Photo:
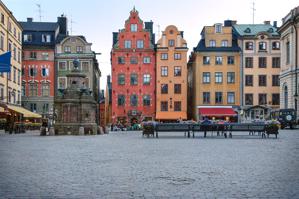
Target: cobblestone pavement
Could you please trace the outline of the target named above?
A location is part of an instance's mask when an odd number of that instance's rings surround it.
[[[115,132],[107,135],[91,136],[67,136],[41,137],[36,134],[30,133],[14,135],[0,134],[0,198],[138,198],[299,198],[299,130],[281,130],[278,139],[264,139],[245,136],[246,137],[234,136],[232,140],[216,137],[203,139],[202,137],[190,138],[185,138],[180,135],[176,136],[161,134],[159,139],[153,138],[142,138],[140,132]]]

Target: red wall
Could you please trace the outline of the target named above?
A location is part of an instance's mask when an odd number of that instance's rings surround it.
[[[119,32],[118,39],[119,48],[113,48],[111,53],[112,71],[112,118],[113,122],[117,122],[117,117],[126,117],[128,122],[130,122],[130,118],[128,118],[128,112],[132,110],[136,110],[142,113],[140,117],[136,117],[139,122],[145,117],[155,117],[155,101],[156,103],[155,94],[155,52],[152,45],[150,47],[150,33],[143,30],[143,22],[139,19],[138,12],[131,11],[129,19],[126,22],[124,31]],[[130,77],[131,73],[137,73],[138,77],[138,85],[130,85]],[[133,94],[137,94],[138,98],[138,103],[137,107],[133,107],[130,103],[130,96]],[[118,106],[117,102],[118,98],[118,94],[125,94],[125,106]],[[143,106],[143,95],[151,95],[151,106]],[[118,85],[118,73],[125,73],[125,85]],[[143,74],[150,74],[151,78],[149,85],[143,85]],[[136,49],[136,40],[144,40],[144,49]],[[138,24],[138,32],[130,32],[130,24]],[[124,40],[131,40],[131,49],[124,49]],[[134,56],[138,58],[138,64],[130,64],[130,57]],[[125,57],[125,64],[118,64],[118,57],[123,56]],[[147,64],[143,64],[143,57],[150,57],[151,63]]]

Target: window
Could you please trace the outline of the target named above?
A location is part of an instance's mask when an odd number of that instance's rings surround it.
[[[253,75],[245,75],[245,86],[253,86]]]
[[[131,57],[130,60],[130,64],[137,64],[138,62],[138,61],[137,57]]]
[[[161,76],[168,76],[168,67],[166,66],[162,66],[161,69]]]
[[[288,107],[288,89],[287,85],[284,85],[283,89],[284,89],[283,93],[284,91],[284,108],[287,109]]]
[[[41,73],[42,77],[46,77],[49,76],[49,69],[47,68],[42,68],[42,69]]]
[[[49,58],[49,54],[47,52],[43,52],[41,54],[42,56],[42,60],[48,60]]]
[[[174,76],[181,76],[181,67],[179,66],[175,66],[174,69]]]
[[[87,72],[89,71],[89,62],[83,61],[82,64],[82,71]]]
[[[13,82],[17,83],[16,82],[16,77],[17,73],[16,75],[17,71],[17,70],[14,66],[13,68]]]
[[[151,63],[151,61],[150,57],[144,57],[143,59],[143,63],[147,64]]]
[[[174,93],[177,94],[181,94],[181,84],[174,84]]]
[[[266,49],[266,42],[259,42],[259,51],[265,51]]]
[[[16,60],[17,60],[17,51],[16,46],[14,46],[13,51],[13,59]]]
[[[131,48],[131,40],[125,40],[125,42],[124,44],[125,48],[128,48],[126,49]]]
[[[118,57],[118,64],[125,64],[125,57]]]
[[[138,98],[136,94],[134,94],[130,96],[130,102],[131,106],[137,106],[138,102]]]
[[[125,96],[123,95],[118,95],[118,99],[117,102],[118,106],[124,106],[125,104]]]
[[[227,64],[232,65],[234,64],[234,56],[228,56],[227,59],[228,57],[227,62]]]
[[[174,111],[181,111],[181,101],[174,101]]]
[[[290,44],[289,40],[286,44],[286,64],[289,64],[290,62]]]
[[[245,67],[248,68],[253,68],[253,57],[245,57]]]
[[[215,72],[215,83],[222,83],[222,81],[223,77],[222,72]]]
[[[1,83],[0,86],[0,100],[4,100],[4,87]],[[22,91],[23,91],[23,90],[22,89]]]
[[[137,74],[131,74],[130,81],[131,85],[137,85],[138,83],[138,78]]]
[[[16,29],[15,26],[13,30],[15,30],[13,32],[15,38],[16,36]]]
[[[34,103],[30,103],[30,108],[31,112],[36,112],[37,108],[36,109],[36,104]]]
[[[280,68],[280,57],[272,57],[272,68]]]
[[[217,33],[221,33],[222,31],[222,24],[215,24],[215,32]]]
[[[216,41],[214,40],[210,40],[209,43],[209,47],[216,47]]]
[[[166,101],[161,101],[161,111],[168,111],[168,102]]]
[[[210,104],[210,92],[203,92],[203,104]]]
[[[222,102],[222,92],[215,92],[215,103],[217,104],[221,104]]]
[[[259,68],[266,68],[267,66],[267,57],[259,57]]]
[[[235,93],[233,92],[228,92],[227,95],[227,103],[230,104],[234,104],[235,102]]]
[[[227,83],[232,84],[230,83],[235,83],[235,72],[227,72]]]
[[[67,53],[71,53],[71,47],[69,46],[65,46],[64,48],[64,52]]]
[[[209,65],[210,63],[210,57],[208,56],[203,56],[203,64],[205,65]]]
[[[168,40],[168,44],[171,48],[172,47],[175,45],[175,41],[173,40]]]
[[[83,83],[83,87],[86,86],[84,87],[89,88],[89,84],[90,86],[89,82],[89,78],[87,76],[86,78],[84,78]]]
[[[143,98],[143,106],[150,106],[151,102],[150,95],[144,95]]]
[[[174,59],[177,60],[181,60],[181,53],[174,53]]]
[[[18,82],[17,82],[19,86],[21,83],[21,72],[18,68],[17,74],[18,72],[18,79],[17,77]]]
[[[45,103],[47,104],[43,104],[43,113],[48,113],[49,109],[49,104]]]
[[[4,50],[4,37],[1,33],[0,35],[0,49],[3,50]]]
[[[273,93],[272,96],[272,105],[280,105],[280,94],[278,93]]]
[[[76,52],[79,53],[83,53],[83,47],[81,46],[77,46],[76,48]]]
[[[280,86],[279,75],[272,75],[272,86]]]
[[[37,56],[36,52],[30,52],[30,58],[32,59],[36,59],[37,58],[36,54]]]
[[[222,56],[216,56],[215,63],[217,65],[222,65],[222,60],[223,62]]]
[[[272,42],[272,49],[275,50],[279,50],[280,48],[280,42],[278,41],[274,41],[276,42]]]
[[[251,94],[246,93],[245,96],[245,105],[253,105],[253,94],[249,93]]]
[[[161,56],[161,60],[167,60],[168,58],[168,53],[162,53]]]
[[[37,96],[38,90],[38,84],[36,83],[29,83],[29,96]]]
[[[58,77],[58,88],[65,89],[67,85],[66,84],[66,77]]]
[[[168,94],[168,84],[161,84],[161,94]]]
[[[24,83],[22,83],[22,85],[21,89],[22,93],[21,92],[22,96],[26,96],[26,84]]]
[[[246,42],[245,45],[245,49],[248,50],[253,50],[253,42]]]
[[[32,35],[30,34],[24,34],[23,39],[24,42],[32,42]]]
[[[137,32],[137,24],[131,24],[130,26],[131,32]]]
[[[143,84],[145,85],[149,85],[150,83],[150,74],[144,74],[143,77]]]
[[[210,72],[203,72],[203,83],[210,83]]]
[[[266,77],[268,76],[264,75],[259,75],[259,86],[267,86],[267,78]]]
[[[12,51],[12,45],[10,41],[8,44],[8,51]]]
[[[67,67],[66,63],[68,62],[65,61],[61,61],[63,62],[59,62],[58,65],[59,71],[63,71],[67,70]]]
[[[144,41],[142,40],[137,40],[137,48],[141,49],[144,48]]]
[[[222,40],[221,43],[221,47],[228,47],[228,40]]]
[[[259,94],[259,105],[266,105],[267,103],[267,95],[265,94]]]
[[[1,13],[1,23],[4,24],[5,24],[5,17],[3,13]]]
[[[37,75],[37,68],[31,67],[33,68],[29,68],[29,76],[34,77]]]
[[[21,49],[18,49],[18,55],[17,59],[18,58],[17,60],[20,64],[21,60]]]
[[[49,96],[50,94],[50,84],[48,83],[42,83],[42,96]]]
[[[118,84],[121,85],[125,85],[125,74],[118,74]]]
[[[50,43],[51,41],[51,35],[49,34],[42,34],[42,42],[46,43]]]

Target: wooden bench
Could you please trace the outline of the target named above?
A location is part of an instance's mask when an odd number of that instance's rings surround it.
[[[207,132],[211,132],[213,136],[213,132],[217,132],[217,136],[221,135],[220,134],[220,133],[226,137],[227,137],[227,133],[228,126],[225,124],[194,124],[192,125],[192,129],[193,137],[194,137],[196,132],[204,132],[204,137],[206,137],[207,133]]]
[[[156,138],[160,137],[159,136],[159,132],[184,132],[184,135],[185,137],[187,132],[188,138],[190,137],[190,124],[174,123],[158,123],[160,124],[156,124],[155,129],[156,134]]]
[[[254,135],[256,131],[257,132],[262,135],[262,138],[266,137],[265,136],[265,131],[266,125],[264,124],[245,123],[244,123],[240,123],[242,124],[230,124],[228,128],[229,132],[229,137],[232,138],[232,132],[235,131],[244,131],[249,132],[249,135]]]

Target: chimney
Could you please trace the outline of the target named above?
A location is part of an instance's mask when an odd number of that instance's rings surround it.
[[[61,16],[57,18],[57,22],[59,26],[59,33],[65,35],[67,35],[67,18],[62,14]]]
[[[113,32],[113,46],[117,43],[118,39],[118,32]]]
[[[27,22],[33,22],[33,18],[27,18]]]
[[[277,28],[277,21],[273,21],[273,27]]]
[[[224,23],[225,28],[226,27],[230,27],[236,24],[238,22],[235,20],[225,20]]]
[[[266,25],[270,25],[270,21],[264,21],[265,26]]]
[[[107,83],[110,83],[111,76],[109,75],[107,75]]]
[[[149,22],[145,22],[145,29],[152,31],[150,32],[153,33],[153,22],[151,21]]]

